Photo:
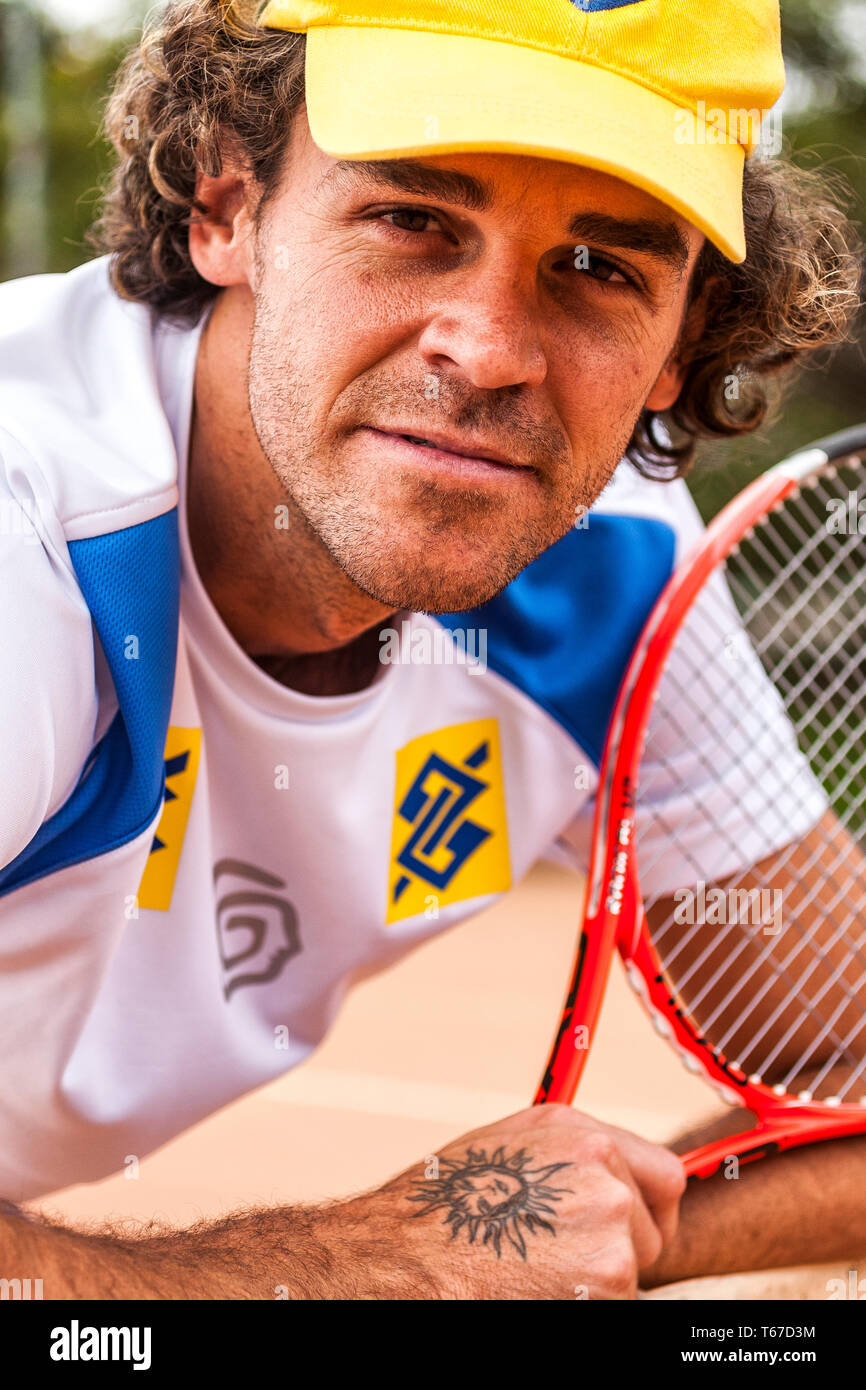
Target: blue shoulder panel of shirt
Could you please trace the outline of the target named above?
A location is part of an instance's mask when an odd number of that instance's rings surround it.
[[[666,523],[653,519],[589,512],[585,528],[576,527],[533,562],[497,597],[477,609],[438,617],[450,631],[486,628],[487,666],[516,687],[548,713],[576,740],[597,765],[600,760],[612,707],[631,652],[658,595],[672,572],[675,552],[675,531]]]
[[[92,752],[70,797],[42,826],[24,850],[0,871],[0,896],[61,869],[107,853],[134,839],[154,818],[164,797],[164,753],[176,668],[179,614],[179,554],[177,509],[151,520],[98,537],[69,542],[69,554],[110,669],[120,709]]]

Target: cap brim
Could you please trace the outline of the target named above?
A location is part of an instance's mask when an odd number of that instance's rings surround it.
[[[652,195],[697,227],[733,262],[742,262],[746,254],[742,209],[743,148],[735,142],[711,143],[697,119],[692,117],[694,140],[688,142],[689,116],[675,102],[607,69],[540,50],[463,35],[381,27],[315,26],[306,38],[306,92],[308,121],[314,142],[328,154],[343,159],[382,159],[463,151],[509,152],[574,162],[612,174]]]

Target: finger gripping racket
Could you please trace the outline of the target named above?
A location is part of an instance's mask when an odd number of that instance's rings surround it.
[[[733,1154],[742,1162],[797,1145],[866,1131],[866,684],[866,425],[811,445],[755,480],[718,515],[667,583],[636,645],[614,709],[601,765],[583,924],[563,1015],[535,1102],[572,1102],[591,1043],[615,947],[658,1032],[674,1046],[689,1070],[702,1074],[727,1101],[753,1112],[758,1124],[683,1157],[688,1175],[708,1176]]]

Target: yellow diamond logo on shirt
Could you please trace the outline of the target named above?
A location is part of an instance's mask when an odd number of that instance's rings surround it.
[[[511,884],[506,812],[497,720],[487,719],[452,726],[415,739],[396,753],[396,779],[387,918],[389,924],[457,902],[508,890]]]
[[[163,808],[139,888],[138,907],[165,911],[169,910],[199,766],[201,739],[201,729],[169,727],[165,747],[165,792]]]

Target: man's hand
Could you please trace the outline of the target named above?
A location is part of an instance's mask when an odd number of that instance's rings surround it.
[[[342,1231],[360,1252],[375,1239],[393,1241],[431,1274],[439,1297],[465,1299],[626,1299],[635,1297],[639,1270],[654,1263],[676,1233],[679,1201],[686,1184],[681,1162],[667,1150],[561,1105],[533,1107],[464,1137],[399,1176],[382,1189],[339,1206]]]
[[[137,1237],[105,1230],[87,1234],[29,1219],[0,1203],[0,1274],[26,1270],[43,1279],[45,1299],[627,1299],[635,1296],[639,1269],[652,1265],[676,1234],[679,1201],[685,1186],[682,1164],[669,1151],[560,1105],[531,1108],[461,1138],[373,1192],[322,1206],[249,1211],[182,1231],[147,1232]]]

